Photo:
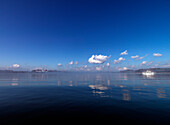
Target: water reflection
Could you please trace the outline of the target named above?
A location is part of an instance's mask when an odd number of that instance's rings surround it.
[[[115,73],[1,73],[0,76],[0,86],[19,86],[40,85],[44,85],[51,86],[49,85],[62,86],[78,87],[81,86],[88,87],[93,95],[103,97],[118,98],[124,101],[130,101],[136,97],[137,96],[142,98],[153,97],[155,96],[159,99],[169,98],[169,94],[166,93],[169,91],[165,90],[170,88],[170,79],[169,75],[157,75],[150,77],[146,77],[140,74],[135,74]]]
[[[62,85],[60,80],[58,80],[58,84],[56,85],[61,86]]]
[[[123,95],[122,100],[126,101],[130,101],[131,99],[130,91],[126,89],[123,89],[122,92]]]
[[[157,97],[160,98],[166,98],[166,93],[164,89],[162,88],[157,88],[156,92],[157,90]]]
[[[114,87],[110,87],[102,85],[89,85],[89,86],[92,90],[92,94],[93,92],[94,96],[107,97],[115,98],[113,97],[114,89],[112,92],[112,88]],[[123,85],[115,85],[117,86],[113,86],[117,88],[117,87],[121,88],[121,90],[119,89],[121,91],[117,91],[118,93],[122,93],[122,100],[126,101],[130,101],[131,100],[130,89],[129,91],[127,87],[126,90]],[[111,91],[108,91],[109,90]]]
[[[124,74],[119,76],[122,77],[122,80],[128,80],[128,78],[127,74]]]
[[[110,86],[111,84],[110,80],[107,80],[107,85]]]
[[[88,86],[92,89],[105,90],[109,89],[108,88],[107,86],[101,85],[90,85]]]
[[[106,92],[103,90],[108,90],[109,88],[107,86],[103,85],[89,85],[89,86],[92,90],[92,94],[93,92],[94,96],[98,96],[99,95],[101,97],[103,97],[103,94]]]
[[[16,83],[11,83],[12,86],[18,86],[20,84]]]
[[[12,81],[11,86],[18,86],[19,85],[18,82],[18,78],[12,78]]]

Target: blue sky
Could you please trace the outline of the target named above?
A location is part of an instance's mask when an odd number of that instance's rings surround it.
[[[109,62],[111,67],[130,67],[134,65],[139,68],[147,65],[141,65],[142,61],[152,62],[152,66],[157,64],[168,65],[170,60],[170,1],[168,0],[1,0],[0,3],[0,67],[13,67],[13,64],[17,64],[21,67],[25,68],[36,67],[41,67],[45,66],[52,69],[62,68],[65,69],[75,67],[89,66],[94,67],[96,66],[101,67]],[[93,55],[101,55],[110,57],[101,63],[89,63],[88,60]],[[115,65],[114,60],[117,60],[121,57],[126,59]],[[73,66],[68,65],[70,61],[77,62],[79,63]],[[132,59],[131,56],[145,57],[142,59]],[[119,55],[126,50],[127,50],[128,55]],[[154,57],[153,53],[162,54],[161,56]],[[63,66],[58,66],[59,62]]]

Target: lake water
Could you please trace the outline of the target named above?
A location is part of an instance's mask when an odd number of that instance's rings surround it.
[[[117,123],[136,124],[142,123],[145,124],[170,124],[170,75],[160,74],[150,77],[143,76],[139,74],[111,73],[86,73],[64,72],[59,72],[57,73],[0,73],[0,125],[5,124],[21,124],[48,123],[77,123],[96,123],[105,122],[119,124]]]

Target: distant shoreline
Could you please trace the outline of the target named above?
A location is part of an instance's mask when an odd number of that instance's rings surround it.
[[[89,73],[128,73],[128,74],[130,73],[135,74],[133,73],[138,74],[140,74],[145,71],[147,70],[151,70],[151,71],[156,73],[157,74],[170,74],[170,68],[146,68],[148,69],[143,69],[131,70],[117,71],[119,72],[113,71],[68,71],[54,70],[47,70],[47,74],[48,73],[63,72],[80,72],[84,73],[82,72]],[[8,70],[0,70],[0,73],[46,73],[46,72],[35,72],[34,70],[30,71],[22,71]]]

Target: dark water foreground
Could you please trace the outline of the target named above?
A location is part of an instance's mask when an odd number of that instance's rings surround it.
[[[153,77],[147,77],[137,74],[106,73],[41,73],[0,73],[0,125],[7,124],[17,125],[34,124],[40,124],[44,123],[49,124],[73,123],[84,124],[82,123],[89,124],[109,123],[120,124],[122,123],[127,124],[158,124],[162,125],[166,124],[170,124],[170,75],[156,75]]]

